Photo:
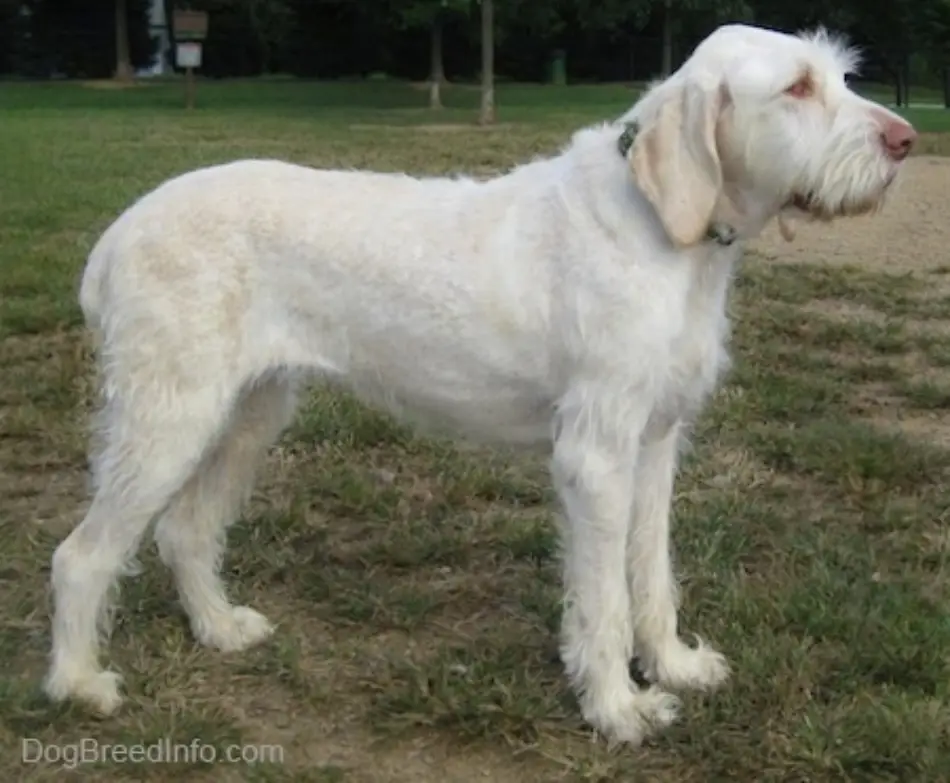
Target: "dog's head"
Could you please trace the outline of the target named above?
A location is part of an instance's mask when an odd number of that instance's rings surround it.
[[[826,220],[871,212],[880,207],[916,137],[913,127],[893,112],[854,93],[845,78],[857,68],[857,53],[823,30],[797,36],[745,25],[726,25],[710,34],[671,78],[653,85],[623,120],[636,122],[640,128],[627,156],[639,186],[654,207],[673,243],[685,247],[701,240],[713,219],[733,220],[755,234],[770,219],[778,216],[784,237],[792,239],[791,221],[797,218]]]

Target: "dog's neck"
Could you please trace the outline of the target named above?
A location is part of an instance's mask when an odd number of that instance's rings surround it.
[[[716,212],[734,228],[739,240],[747,240],[759,236],[767,225],[778,215],[781,205],[773,199],[765,198],[759,193],[750,193],[731,180],[726,179]]]
[[[723,220],[713,220],[708,227],[705,236],[705,240],[723,246],[732,245],[740,236],[731,222]],[[617,146],[622,159],[626,159],[633,144],[639,129],[639,124],[634,121],[624,123],[624,129],[618,139]]]
[[[779,214],[781,205],[768,203],[760,197],[755,198],[727,179],[715,211],[715,217],[710,223],[705,236],[705,242],[723,246],[727,246],[758,236],[769,222]],[[639,124],[635,121],[624,122],[623,130],[617,140],[617,147],[622,159],[626,159],[639,131]]]

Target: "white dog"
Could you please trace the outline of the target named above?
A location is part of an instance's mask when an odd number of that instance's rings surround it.
[[[674,719],[678,702],[671,689],[717,687],[729,674],[724,657],[704,644],[691,648],[678,637],[676,592],[669,551],[671,493],[681,435],[727,366],[725,305],[733,268],[746,241],[776,217],[789,240],[791,218],[822,219],[869,212],[880,206],[916,136],[909,123],[851,91],[844,78],[855,66],[855,54],[823,32],[797,36],[732,24],[714,31],[675,74],[652,87],[620,121],[580,130],[558,156],[526,164],[489,181],[315,169],[257,159],[207,168],[169,180],[132,206],[104,233],[88,259],[79,299],[96,338],[104,394],[94,458],[95,497],[84,520],[55,551],[52,564],[55,607],[51,666],[44,687],[53,699],[76,697],[107,713],[119,706],[119,675],[99,667],[97,626],[107,617],[107,595],[151,524],[198,641],[223,650],[240,650],[267,637],[273,628],[258,611],[230,604],[218,575],[225,528],[237,517],[263,453],[292,418],[299,384],[312,377],[354,390],[363,400],[425,425],[444,427],[480,440],[551,444],[551,474],[565,512],[562,658],[586,721],[612,740],[634,742]],[[654,685],[637,687],[627,669],[635,653]]]

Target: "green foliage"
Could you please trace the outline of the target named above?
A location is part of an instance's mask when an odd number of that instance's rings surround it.
[[[116,66],[115,0],[26,0],[22,2],[0,0],[0,73],[12,72],[26,76],[43,78],[59,73],[82,78],[102,78],[111,76]],[[134,67],[141,67],[149,63],[155,51],[155,42],[150,36],[148,26],[148,0],[127,0],[127,11],[131,62]]]
[[[674,67],[713,26],[728,21],[749,21],[790,31],[823,25],[846,35],[865,52],[867,78],[879,80],[906,74],[911,56],[915,79],[939,86],[941,70],[950,58],[950,0],[843,0],[835,5],[813,0],[657,0],[508,0],[496,3],[494,18],[495,63],[500,75],[522,81],[545,78],[553,50],[566,50],[569,75],[575,79],[649,79],[659,73],[664,39],[670,42],[665,51]],[[478,0],[188,0],[187,6],[208,11],[211,18],[202,71],[208,76],[239,76],[279,72],[325,77],[380,73],[417,79],[430,71],[431,33],[438,24],[446,68],[453,80],[478,78],[480,43]],[[109,76],[114,66],[114,0],[0,0],[0,72],[44,77],[56,72],[83,77]],[[148,31],[148,0],[128,0],[133,65],[145,65],[155,48]],[[169,12],[177,2],[165,0]]]
[[[470,0],[390,0],[390,10],[395,20],[404,27],[429,27],[437,20],[453,13],[468,11],[471,5]]]
[[[590,30],[612,32],[641,29],[647,22],[657,4],[656,0],[571,0],[570,4],[574,6],[574,10],[581,27]]]

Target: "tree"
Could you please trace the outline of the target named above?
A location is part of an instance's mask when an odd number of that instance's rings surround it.
[[[430,86],[430,109],[442,109],[441,94],[441,88],[445,80],[445,74],[443,54],[443,23],[441,9],[437,9],[430,24],[431,37],[429,82]]]
[[[131,61],[129,37],[128,12],[126,0],[115,0],[115,31],[116,53],[116,67],[114,77],[117,81],[126,82],[132,82],[134,73]]]
[[[673,59],[672,55],[673,41],[673,23],[674,25],[672,0],[664,0],[663,7],[663,20],[662,24],[663,34],[662,47],[661,76],[667,77],[673,72]]]
[[[820,0],[801,0],[793,5],[781,0],[755,0],[756,20],[786,30],[813,28],[821,25],[837,33],[843,33],[862,50],[865,72],[882,72],[893,80],[897,106],[906,105],[909,100],[908,91],[910,54],[927,49],[925,42],[928,12],[947,0],[846,0],[830,6]]]
[[[396,20],[398,25],[404,28],[426,27],[430,34],[429,96],[431,109],[442,109],[441,90],[446,81],[443,54],[443,29],[446,21],[450,15],[468,9],[470,0],[396,0],[394,6]]]
[[[554,2],[547,0],[506,0],[493,8],[493,40],[494,62],[496,70],[500,66],[509,69],[508,75],[517,78],[550,78],[554,56],[564,57],[568,47],[562,39],[565,28],[565,13],[569,0]],[[528,76],[522,69],[534,72]],[[521,70],[520,76],[514,75]]]
[[[855,19],[853,31],[862,42],[867,44],[881,64],[890,74],[894,80],[896,104],[901,107],[909,104],[909,57],[917,45],[916,26],[917,15],[933,0],[848,0]]]
[[[685,23],[691,22],[706,34],[713,26],[724,21],[751,18],[750,4],[755,0],[571,0],[581,26],[598,34],[619,35],[628,37],[632,46],[638,33],[648,26],[653,29],[657,24],[661,39],[659,70],[662,76],[668,76],[675,69],[674,54],[674,41],[682,41]]]
[[[483,125],[493,124],[495,120],[494,83],[494,15],[493,0],[480,0],[481,10],[481,67],[482,77],[481,100],[479,123]]]
[[[673,54],[673,40],[682,36],[684,23],[691,21],[698,23],[702,29],[707,30],[713,26],[728,21],[749,20],[753,14],[751,6],[756,0],[658,0],[659,11],[662,15],[662,40],[661,73],[664,77],[670,75],[674,69]]]
[[[610,40],[621,43],[627,53],[630,62],[640,58],[638,43],[638,37],[650,18],[655,0],[568,0],[569,4],[567,12],[576,22],[576,27],[587,38],[599,41]]]
[[[944,107],[950,109],[950,0],[935,0],[931,2],[926,2],[916,19],[919,39],[930,70],[935,74],[939,74],[943,92]]]
[[[256,44],[263,72],[268,72],[274,69],[276,57],[275,53],[279,51],[293,21],[291,10],[284,0],[242,0],[247,18],[249,30]]]

